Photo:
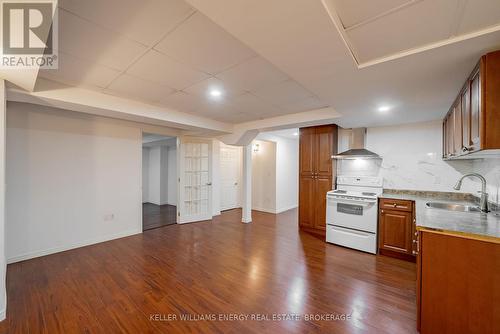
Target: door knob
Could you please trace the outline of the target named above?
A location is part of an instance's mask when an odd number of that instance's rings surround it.
[[[206,183],[207,186],[211,186],[212,184],[212,182],[210,182]]]

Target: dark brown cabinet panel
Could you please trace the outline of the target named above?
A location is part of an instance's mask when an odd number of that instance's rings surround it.
[[[462,149],[462,120],[461,105],[461,101],[459,98],[455,103],[455,104],[453,108],[453,117],[454,121],[453,134],[454,135],[453,142],[453,151],[454,155],[458,155],[461,153]]]
[[[303,226],[313,228],[314,224],[315,212],[315,195],[315,183],[313,177],[307,177],[301,176],[299,179],[299,210],[300,224]]]
[[[500,289],[497,284],[500,276],[500,243],[466,238],[467,237],[448,235],[437,232],[419,231],[419,250],[417,262],[417,327],[421,334],[438,333],[468,333],[473,334],[500,333]]]
[[[322,126],[303,128],[300,129],[299,158],[299,226],[303,230],[319,234],[324,235],[326,230],[326,193],[333,188],[334,173],[335,169],[335,161],[331,159],[332,155],[337,153],[337,125]]]
[[[314,228],[320,230],[326,230],[326,193],[332,189],[332,177],[317,177],[315,180],[315,187],[316,187],[315,191],[318,195],[318,196],[315,208],[315,221]],[[321,196],[322,193],[325,196]]]
[[[315,129],[313,128],[304,128],[300,130],[300,138],[299,151],[300,161],[299,159],[300,167],[300,175],[306,175],[311,176],[314,171],[314,160],[315,156],[314,154],[315,140],[316,142]]]
[[[415,251],[414,246],[416,242],[414,211],[414,202],[405,200],[384,199],[380,199],[379,206],[379,232],[378,239],[379,253],[381,254],[411,261],[415,261]]]
[[[500,149],[500,93],[500,50],[484,55],[472,72],[443,121],[443,159],[457,158],[483,150]]]
[[[320,127],[316,128],[316,143],[315,147],[317,151],[315,154],[316,163],[315,161],[316,173],[321,176],[332,177],[332,154],[333,133],[332,129],[329,125],[328,127]]]
[[[443,134],[444,142],[443,140],[444,145],[443,150],[443,157],[446,158],[452,157],[454,153],[454,137],[453,133],[454,125],[454,121],[453,114],[451,113],[449,114],[448,114],[444,121],[444,125],[443,126],[444,130]]]
[[[386,210],[381,210],[380,225],[381,223],[379,248],[403,253],[410,254],[412,250],[411,245],[411,225],[412,217],[411,212]]]
[[[476,151],[480,149],[480,122],[481,98],[481,94],[480,75],[479,66],[477,66],[475,71],[472,76],[471,81],[471,104],[470,111],[471,109],[470,128],[470,143],[468,147],[469,151]]]
[[[471,138],[471,133],[470,129],[471,125],[471,121],[470,86],[470,81],[467,81],[460,95],[461,108],[462,120],[461,118],[462,130],[462,149],[466,149],[472,145]]]

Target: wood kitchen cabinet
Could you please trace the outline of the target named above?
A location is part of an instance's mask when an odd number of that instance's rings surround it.
[[[379,225],[378,242],[379,254],[394,257],[414,262],[415,260],[415,246],[416,241],[415,228],[415,213],[413,201],[393,199],[387,199],[381,198],[379,202]]]
[[[463,235],[453,235],[446,232],[428,231],[419,231],[418,243],[417,268],[417,328],[421,334],[436,333],[464,333],[475,334],[500,333],[500,285],[498,284],[500,275],[500,241],[496,240],[481,240],[473,239]]]
[[[500,50],[484,55],[471,73],[443,121],[443,159],[449,159],[480,156],[476,154],[471,156],[469,154],[487,150],[495,150],[500,149],[500,93]]]
[[[326,193],[333,188],[333,184],[335,169],[335,161],[331,159],[332,155],[337,153],[337,133],[338,129],[336,125],[327,125],[325,126],[309,127],[300,129],[299,148],[299,227],[303,230],[324,236],[326,229]]]

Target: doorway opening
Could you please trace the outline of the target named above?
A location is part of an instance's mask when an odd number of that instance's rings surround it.
[[[275,214],[294,209],[298,207],[298,188],[299,142],[299,129],[287,129],[260,133],[252,143],[252,210],[260,211]]]
[[[177,138],[154,134],[147,133],[143,133],[142,144],[142,198],[143,220],[143,231],[166,226],[176,224],[177,220],[177,213],[178,197],[177,192],[178,186],[177,177]]]

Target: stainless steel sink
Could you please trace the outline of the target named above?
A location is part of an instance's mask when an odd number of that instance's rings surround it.
[[[435,202],[427,202],[426,205],[427,208],[431,208],[442,209],[451,211],[472,212],[480,212],[480,208],[478,206],[474,206],[458,204],[449,203]]]

